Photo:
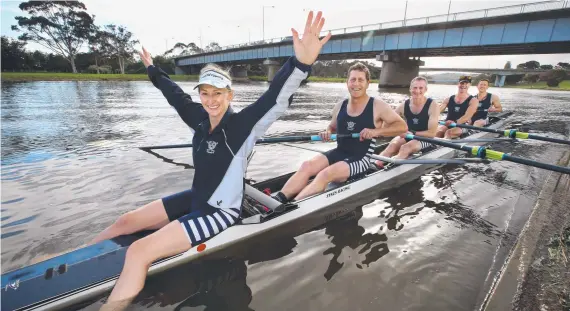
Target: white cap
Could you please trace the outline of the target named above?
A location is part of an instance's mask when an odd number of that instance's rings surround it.
[[[213,70],[208,70],[200,75],[198,84],[194,89],[198,88],[199,86],[204,84],[211,85],[217,88],[231,88],[231,82],[228,78],[221,74]]]

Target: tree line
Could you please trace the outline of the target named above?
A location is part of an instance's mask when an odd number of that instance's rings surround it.
[[[505,82],[506,84],[527,83],[535,83],[539,81],[545,81],[548,86],[552,87],[556,87],[564,80],[568,78],[567,70],[570,70],[570,63],[564,62],[560,62],[555,65],[545,64],[541,65],[538,61],[532,60],[524,63],[521,63],[516,66],[517,69],[526,69],[533,70],[542,69],[547,71],[539,74],[531,73],[520,75],[511,75],[506,77]],[[511,69],[512,65],[510,61],[504,65],[504,69]],[[492,79],[495,78],[493,74]]]
[[[88,14],[86,6],[81,1],[27,1],[20,3],[19,8],[29,16],[16,16],[17,25],[13,25],[12,29],[21,33],[17,40],[2,36],[1,40],[2,56],[2,71],[26,71],[114,73],[144,73],[145,69],[142,63],[135,61],[135,45],[139,43],[125,26],[110,24],[101,26],[95,25],[95,16]],[[192,42],[188,43],[178,42],[163,54],[154,57],[154,63],[160,65],[169,75],[174,73],[174,57],[184,54],[193,54],[221,50],[221,46],[214,41],[202,48]],[[561,62],[556,65],[541,65],[536,61],[529,61],[516,66],[517,68],[534,69],[551,69],[552,73],[545,75],[530,75],[509,76],[506,83],[516,83],[520,81],[547,80],[554,75],[560,78],[565,71],[556,69],[570,69],[570,64]],[[335,61],[318,61],[313,65],[312,75],[323,77],[346,77],[349,67],[357,61],[333,60]],[[46,53],[39,51],[28,51],[25,47],[28,42],[36,42],[52,52]],[[377,79],[381,69],[370,62],[362,61],[369,67],[372,79]],[[248,74],[256,75],[264,72],[263,67],[259,65],[252,65]],[[511,63],[507,62],[504,68],[511,68]],[[80,52],[83,47],[87,47],[87,52]]]

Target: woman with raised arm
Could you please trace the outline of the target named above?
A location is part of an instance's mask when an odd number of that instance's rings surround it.
[[[325,20],[319,11],[314,19],[312,11],[308,15],[302,39],[295,29],[291,29],[295,56],[288,59],[275,76],[267,91],[255,102],[237,113],[232,110],[230,103],[234,95],[229,74],[215,65],[208,65],[201,70],[198,86],[201,103],[197,103],[176,84],[158,67],[153,65],[151,56],[144,48],[140,55],[154,86],[161,90],[169,104],[173,106],[183,120],[191,129],[194,135],[192,140],[195,171],[191,189],[155,201],[119,217],[117,221],[100,233],[92,242],[97,242],[147,229],[159,230],[133,243],[127,251],[123,269],[106,303],[131,301],[143,288],[149,267],[156,260],[184,252],[204,242],[236,223],[241,214],[241,204],[244,193],[244,178],[247,162],[247,157],[252,150],[257,139],[281,116],[291,103],[293,94],[308,76],[311,66],[319,54],[323,45],[330,39],[331,34],[319,39]]]

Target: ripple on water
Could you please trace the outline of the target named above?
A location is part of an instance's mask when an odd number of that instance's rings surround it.
[[[470,310],[483,282],[499,239],[505,231],[503,217],[518,193],[533,197],[542,178],[531,178],[535,185],[526,185],[524,175],[538,176],[535,171],[514,164],[493,163],[448,167],[423,176],[394,190],[379,194],[364,203],[356,202],[348,217],[331,220],[318,229],[286,236],[278,229],[276,240],[264,241],[272,247],[257,248],[256,256],[248,254],[248,266],[238,285],[244,291],[208,291],[217,295],[215,301],[229,297],[249,302],[254,295],[257,309],[275,309],[276,303],[287,303],[293,309],[326,309],[335,310],[364,309],[377,310],[389,305],[395,310],[418,308],[441,310]],[[136,146],[189,143],[193,134],[151,83],[90,83],[42,83],[2,84],[2,164],[1,179],[5,207],[2,222],[10,222],[2,231],[2,267],[4,271],[27,263],[36,256],[64,251],[91,238],[125,211],[132,210],[153,200],[189,188],[193,174],[191,149],[156,151],[162,158],[138,150]],[[499,94],[505,110],[516,110],[515,120],[527,131],[558,137],[568,134],[568,104],[570,93],[490,88],[491,93]],[[321,131],[329,123],[331,108],[347,96],[345,83],[311,83],[300,88],[291,107],[267,132],[268,136],[297,135]],[[246,175],[259,181],[293,171],[316,153],[275,144],[259,146]],[[494,149],[536,158],[552,163],[551,145],[528,141],[511,145],[503,144]],[[235,105],[238,111],[256,100],[267,88],[268,83],[236,84]],[[149,300],[174,294],[180,287],[164,290],[165,285],[191,281],[183,271],[194,271],[183,266],[167,281],[155,283],[155,293],[146,293]],[[393,105],[406,98],[408,90],[377,89],[371,86],[368,93]],[[430,96],[439,102],[456,91],[456,86],[430,85]],[[181,87],[195,98],[194,83],[182,82]],[[312,144],[314,148],[326,150],[335,144]],[[301,226],[304,221],[300,220],[289,227]],[[203,277],[213,276],[214,272],[204,272]],[[361,207],[376,199],[372,206]],[[525,214],[512,219],[525,219]]]
[[[5,224],[2,225],[3,228],[11,227],[14,226],[27,223],[32,221],[33,220],[39,216],[37,215],[32,215],[34,216],[26,217],[26,218],[15,221]]]
[[[22,197],[19,198],[10,200],[1,202],[1,204],[10,204],[19,202],[24,200],[24,198]],[[2,212],[5,211],[3,208]]]
[[[23,233],[27,231],[28,230],[16,230],[18,231],[14,231],[6,233],[2,233],[0,237],[0,239],[3,239],[18,235]]]

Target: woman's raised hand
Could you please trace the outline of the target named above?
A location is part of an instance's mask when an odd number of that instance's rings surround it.
[[[139,54],[145,66],[145,68],[147,68],[151,65],[153,65],[153,61],[151,56],[149,52],[143,47],[142,50],[142,52],[139,52]]]
[[[295,29],[291,29],[293,36],[293,43],[296,59],[304,64],[310,65],[314,63],[319,54],[322,47],[331,37],[330,31],[323,39],[319,39],[320,33],[324,25],[325,20],[322,16],[322,12],[318,12],[315,19],[313,21],[313,12],[311,11],[308,15],[304,31],[302,38],[299,38],[299,34]]]

